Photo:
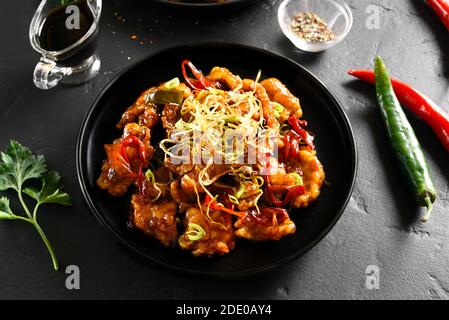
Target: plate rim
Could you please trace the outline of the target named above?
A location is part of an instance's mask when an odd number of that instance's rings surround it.
[[[197,8],[201,9],[206,8],[214,8],[221,7],[221,8],[225,7],[225,8],[234,6],[243,5],[247,3],[255,2],[257,0],[228,0],[227,2],[221,3],[189,3],[177,2],[173,2],[169,0],[152,0],[157,3],[165,5],[168,5],[180,8]]]
[[[303,66],[290,58],[266,49],[238,43],[226,42],[199,42],[168,47],[154,52],[129,65],[119,72],[105,85],[86,112],[77,135],[76,152],[76,168],[78,180],[83,197],[93,215],[115,240],[142,258],[158,266],[166,268],[172,271],[179,271],[187,274],[211,277],[216,278],[236,278],[259,274],[274,270],[279,267],[295,260],[302,256],[324,239],[335,226],[345,211],[353,193],[358,171],[358,151],[354,131],[348,116],[339,100],[324,82]],[[89,193],[85,179],[83,175],[83,166],[82,151],[86,134],[87,126],[97,105],[103,97],[115,83],[121,79],[125,74],[145,61],[166,51],[179,50],[198,47],[211,47],[237,47],[247,50],[251,50],[283,60],[299,68],[324,88],[328,96],[337,107],[336,110],[340,115],[344,121],[344,127],[349,135],[348,146],[349,151],[353,159],[351,159],[351,168],[352,176],[349,188],[348,193],[341,207],[330,224],[324,229],[320,233],[316,238],[300,250],[275,262],[265,265],[240,271],[215,271],[211,272],[194,270],[173,265],[149,256],[115,231],[113,227],[108,224],[99,211]]]

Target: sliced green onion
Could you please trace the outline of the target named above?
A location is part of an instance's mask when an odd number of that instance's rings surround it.
[[[241,184],[238,190],[236,191],[234,196],[238,199],[240,199],[243,195],[245,193],[246,189],[245,185]]]
[[[180,82],[179,78],[176,77],[166,82],[163,86],[166,89],[173,89],[177,88],[180,84]]]
[[[282,135],[287,133],[290,129],[290,126],[286,124],[284,124],[280,127],[279,131],[281,135],[282,133]]]
[[[295,180],[295,185],[298,186],[303,186],[303,180],[301,176],[298,173],[294,172],[296,173],[292,173],[288,174]]]
[[[154,173],[150,170],[152,169],[148,169],[145,174],[146,179],[149,181],[153,184],[155,184],[155,178]]]
[[[282,105],[276,102],[272,102],[272,104],[274,112],[275,117],[278,119],[281,115],[285,109]]]
[[[240,204],[238,198],[232,195],[228,195],[229,199],[231,202],[232,203],[236,205],[239,205]]]
[[[199,225],[194,223],[189,223],[188,226],[188,231],[186,231],[186,234],[189,240],[192,241],[197,241],[202,239],[206,234],[205,230]]]

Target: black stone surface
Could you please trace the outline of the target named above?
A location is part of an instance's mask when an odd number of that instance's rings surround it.
[[[347,69],[355,67],[371,67],[374,54],[382,54],[395,77],[405,80],[434,98],[445,110],[449,111],[449,50],[448,33],[432,11],[421,0],[405,1],[347,0],[354,12],[354,26],[347,40],[322,54],[308,54],[297,51],[282,34],[277,23],[276,12],[280,1],[261,0],[253,6],[227,12],[177,12],[142,0],[108,0],[104,5],[98,51],[103,61],[101,73],[94,81],[78,87],[58,87],[49,91],[38,90],[32,83],[32,73],[39,56],[29,46],[28,27],[39,1],[0,1],[0,40],[0,145],[2,149],[12,137],[47,157],[49,166],[60,171],[67,191],[72,195],[74,204],[72,208],[48,207],[41,211],[40,220],[60,257],[61,272],[53,272],[47,253],[36,233],[27,225],[16,222],[0,221],[0,298],[61,298],[66,299],[95,298],[247,298],[292,299],[410,298],[449,299],[449,184],[449,155],[426,125],[410,115],[410,119],[423,146],[439,192],[432,219],[426,225],[416,221],[417,210],[391,157],[372,87],[352,80],[345,73]],[[356,135],[360,158],[358,179],[352,199],[343,217],[327,237],[311,251],[296,261],[274,272],[251,278],[224,281],[187,276],[156,267],[130,253],[116,243],[93,218],[84,202],[77,182],[75,166],[75,146],[78,130],[84,115],[99,92],[115,74],[130,64],[160,49],[199,41],[219,41],[245,43],[278,52],[302,64],[324,81],[342,102],[351,120]],[[78,265],[81,272],[81,290],[70,291],[65,288],[65,265]],[[365,25],[367,7],[370,3],[379,6],[381,13],[381,29],[369,31]],[[368,265],[377,265],[380,270],[380,290],[367,290],[365,271]],[[131,40],[131,34],[136,34],[140,40]]]

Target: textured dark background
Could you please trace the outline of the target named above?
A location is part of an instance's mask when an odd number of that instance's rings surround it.
[[[16,222],[0,222],[0,298],[265,298],[269,299],[338,298],[429,298],[440,299],[449,298],[449,191],[449,156],[426,125],[410,116],[427,156],[440,195],[430,222],[426,224],[416,223],[416,209],[392,160],[371,86],[349,80],[344,71],[352,67],[371,67],[374,54],[381,53],[395,76],[409,82],[432,97],[448,111],[449,35],[432,11],[420,0],[401,1],[347,0],[354,12],[354,27],[344,42],[322,54],[315,55],[298,52],[283,36],[277,24],[276,13],[280,1],[262,0],[253,6],[230,12],[220,11],[197,16],[190,12],[168,10],[142,0],[105,0],[98,48],[103,62],[101,73],[93,82],[77,87],[61,87],[48,91],[37,90],[32,84],[32,73],[39,56],[29,46],[28,27],[39,1],[0,1],[0,40],[0,145],[2,149],[12,137],[47,157],[49,166],[60,171],[67,191],[72,195],[74,204],[72,208],[48,207],[42,209],[40,220],[59,256],[63,271],[54,272],[44,246],[30,226]],[[271,273],[251,278],[223,281],[177,274],[154,266],[128,252],[113,240],[93,218],[84,202],[77,182],[75,166],[75,146],[78,130],[84,115],[101,89],[122,69],[149,54],[167,47],[199,41],[222,41],[249,44],[280,53],[304,65],[325,82],[341,101],[351,120],[356,136],[359,153],[359,173],[353,196],[345,213],[330,234],[311,251],[296,261]],[[81,271],[81,290],[71,292],[65,288],[65,265],[77,264]],[[365,27],[366,9],[369,4],[379,5],[381,12],[381,30],[369,30]],[[380,290],[365,289],[365,270],[368,265],[377,265],[380,269]],[[132,41],[131,34],[136,34],[140,39]]]

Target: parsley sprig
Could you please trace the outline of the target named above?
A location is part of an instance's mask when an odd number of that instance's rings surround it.
[[[54,269],[59,270],[58,262],[53,248],[47,237],[37,221],[37,215],[39,207],[44,204],[58,204],[67,206],[71,204],[69,195],[61,190],[60,181],[60,175],[54,171],[47,171],[45,159],[42,155],[34,156],[30,150],[12,139],[5,151],[0,153],[0,191],[11,189],[15,190],[21,205],[24,212],[20,214],[13,213],[10,204],[10,200],[5,197],[0,197],[0,220],[18,220],[30,223],[36,230],[45,244],[51,256]],[[24,193],[35,200],[35,208],[31,211],[28,207],[23,198]],[[35,179],[41,179],[41,184],[40,188],[25,185],[30,181]]]

